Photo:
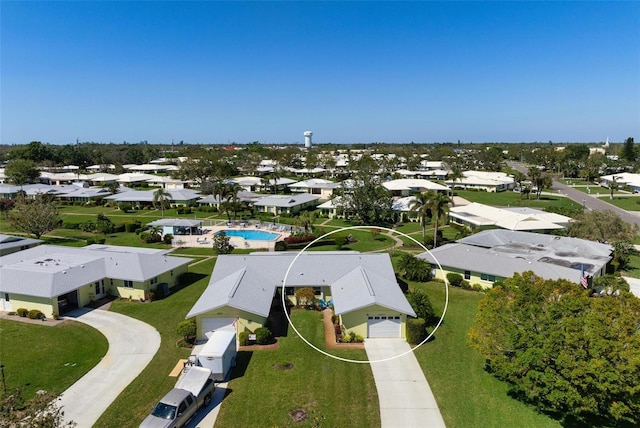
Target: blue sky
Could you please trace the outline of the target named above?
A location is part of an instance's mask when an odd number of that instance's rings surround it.
[[[518,142],[545,141],[563,142],[622,141],[629,136],[640,140],[640,2],[90,2],[1,2],[1,34],[1,144],[23,144],[35,140],[56,144],[79,141],[168,143],[175,142],[218,144],[251,142],[280,143],[303,142],[303,131],[312,129],[314,142],[352,143],[371,142]]]

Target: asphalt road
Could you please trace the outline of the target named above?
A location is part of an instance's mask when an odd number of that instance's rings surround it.
[[[592,193],[588,194],[569,186],[554,180],[552,190],[569,198],[582,205],[588,210],[600,211],[611,210],[618,214],[624,221],[635,224],[640,228],[640,214],[624,210],[608,203],[609,193],[609,189],[596,186],[592,186]],[[511,167],[526,174],[528,172],[528,168],[520,164],[511,162],[506,163]],[[599,191],[601,197],[596,197]]]

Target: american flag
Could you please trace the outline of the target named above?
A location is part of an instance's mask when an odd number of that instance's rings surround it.
[[[583,288],[587,289],[588,287],[588,279],[586,275],[585,276],[584,267],[581,272],[581,275],[580,282],[583,287]]]

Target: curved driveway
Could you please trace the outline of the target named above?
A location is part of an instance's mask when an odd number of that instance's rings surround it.
[[[91,427],[115,399],[140,373],[149,363],[159,348],[161,340],[157,330],[145,323],[120,314],[98,309],[81,308],[67,314],[66,318],[87,324],[101,332],[108,340],[109,348],[106,354],[95,367],[63,393],[59,403],[63,407],[65,420],[76,422],[78,427]]]

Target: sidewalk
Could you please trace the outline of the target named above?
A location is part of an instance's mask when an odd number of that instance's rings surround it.
[[[371,364],[379,399],[381,422],[382,428],[444,428],[445,425],[434,397],[427,382],[422,370],[413,353],[409,353],[400,357],[387,361]],[[365,347],[369,360],[374,361],[386,359],[403,353],[411,349],[405,339],[383,338],[385,339],[365,339]]]

